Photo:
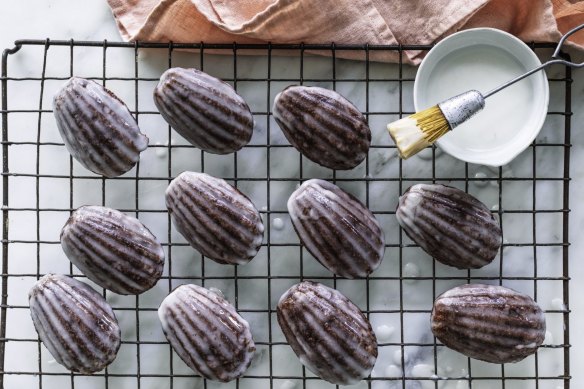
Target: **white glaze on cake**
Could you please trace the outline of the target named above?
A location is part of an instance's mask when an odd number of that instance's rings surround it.
[[[367,155],[371,140],[371,132],[364,116],[351,102],[337,92],[320,87],[298,86],[289,86],[275,97],[273,108],[273,116],[289,142],[305,156],[311,160],[323,166],[333,169],[352,169],[361,163]]]
[[[369,322],[358,307],[337,290],[315,282],[306,281],[293,286],[281,296],[277,308],[278,322],[288,342],[302,363],[315,374],[333,384],[344,385],[353,384],[368,376],[373,368],[378,354],[376,339]]]
[[[219,263],[228,264],[244,264],[250,261],[257,253],[262,243],[264,227],[259,212],[249,198],[222,179],[213,177],[205,173],[183,172],[171,182],[166,191],[166,204],[171,216],[172,221],[177,230],[183,235],[192,246],[203,254]]]
[[[459,189],[437,184],[418,184],[411,187],[400,197],[396,217],[400,225],[409,237],[437,260],[443,263],[460,269],[479,268],[488,264],[495,258],[502,243],[502,233],[498,222],[488,208],[476,198]]]
[[[73,76],[54,97],[53,102],[54,113],[61,136],[70,154],[85,167],[95,173],[108,177],[115,177],[126,173],[138,162],[140,155],[148,146],[148,138],[141,133],[136,121],[124,103],[111,92],[96,82]]]
[[[153,234],[137,219],[116,210],[100,206],[83,206],[76,210],[71,216],[61,231],[61,245],[65,253],[71,261],[75,265],[90,279],[99,285],[118,294],[139,294],[153,287],[162,275],[164,264],[164,250]]]
[[[240,149],[250,141],[253,131],[253,116],[246,102],[235,91],[230,85],[197,69],[171,68],[164,72],[154,92],[154,101],[162,116],[178,133],[195,146],[205,151],[217,154],[225,154],[234,152]]]
[[[302,243],[319,262],[333,273],[346,278],[365,277],[377,268],[383,258],[385,248],[384,235],[376,218],[361,202],[335,185],[326,181],[318,179],[311,179],[302,184],[289,198],[287,206],[294,227]]]
[[[467,284],[449,290],[438,297],[434,303],[431,320],[433,333],[443,344],[467,356],[492,363],[502,363],[517,362],[534,353],[544,340],[546,331],[545,314],[531,297],[508,288],[495,285]]]
[[[73,278],[62,275],[48,274],[40,279],[29,291],[29,301],[31,316],[35,327],[41,340],[58,363],[73,371],[90,374],[102,370],[114,360],[121,343],[121,332],[113,310],[102,296],[86,284]]]
[[[200,374],[205,378],[216,381],[227,382],[242,376],[249,366],[254,356],[255,346],[247,321],[241,317],[230,303],[218,294],[199,286],[191,284],[179,286],[164,299],[158,310],[158,314],[164,332],[173,349],[189,367]]]

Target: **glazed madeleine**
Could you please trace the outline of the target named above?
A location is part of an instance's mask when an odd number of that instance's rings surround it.
[[[170,213],[171,219],[176,228],[194,248],[204,255],[219,263],[226,264],[246,264],[257,254],[261,246],[264,228],[260,214],[248,197],[222,179],[213,177],[207,174],[191,172],[183,172],[171,182],[166,191],[166,205]]]
[[[59,131],[69,153],[86,168],[93,172],[110,178],[122,175],[132,169],[140,159],[140,153],[148,147],[148,138],[141,133],[137,123],[124,103],[113,93],[96,82],[77,77],[72,77],[53,98],[53,109]]]
[[[546,328],[545,316],[542,310],[531,297],[508,288],[499,286],[476,284],[467,284],[449,290],[441,295],[435,300],[431,317],[432,332],[444,345],[469,357],[492,363],[504,363],[517,362],[536,352],[538,348],[544,341]]]
[[[352,169],[361,163],[367,155],[371,140],[371,132],[364,116],[353,104],[337,92],[319,87],[295,86],[289,86],[276,96],[273,107],[274,118],[288,140],[298,151],[311,160],[325,167],[344,170]]]
[[[281,296],[277,308],[277,316],[280,327],[289,344],[299,358],[301,363],[318,376],[331,383],[339,385],[348,385],[356,383],[369,375],[374,366],[378,353],[375,335],[368,320],[355,304],[338,291],[318,283],[305,281],[293,286]]]
[[[242,376],[250,365],[255,351],[255,345],[250,331],[248,322],[240,316],[232,305],[220,295],[205,288],[193,284],[180,286],[164,299],[158,310],[158,314],[164,332],[173,349],[189,367],[200,374],[205,378],[216,381],[227,382]]]
[[[288,210],[294,227],[302,243],[315,258],[325,267],[336,275],[347,278],[365,277],[374,271],[382,261],[385,248],[384,234],[375,216],[358,200],[335,185],[326,181],[318,179],[311,179],[302,184],[290,197],[288,201]]]
[[[254,124],[253,116],[248,106],[241,96],[228,84],[197,69],[171,68],[162,75],[159,83],[154,92],[154,101],[163,118],[183,137],[193,145],[207,152],[218,154],[232,153],[242,148],[251,140]]]
[[[100,206],[84,206],[74,211],[61,231],[61,245],[65,253],[72,263],[84,274],[95,283],[118,294],[139,294],[153,287],[162,275],[164,264],[164,250],[153,234],[137,219],[116,210]]]
[[[418,184],[409,188],[400,198],[396,213],[397,220],[407,235],[425,251],[440,262],[461,269],[475,269],[480,268],[492,262],[497,255],[502,242],[502,232],[498,222],[488,208],[476,198],[456,188],[435,184]]]
[[[115,359],[121,343],[121,332],[115,315],[111,307],[102,296],[86,284],[73,278],[62,275],[48,274],[41,278],[31,289],[29,293],[30,312],[36,330],[41,340],[56,361],[71,371],[89,374],[102,370]]]

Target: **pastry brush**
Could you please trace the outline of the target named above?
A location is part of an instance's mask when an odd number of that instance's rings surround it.
[[[433,143],[448,132],[465,122],[478,112],[484,108],[486,99],[491,96],[525,78],[553,64],[562,64],[573,67],[584,67],[584,63],[573,63],[560,58],[560,51],[563,44],[570,35],[584,28],[584,24],[571,30],[561,38],[555,50],[551,60],[483,94],[475,90],[471,90],[450,98],[436,105],[407,117],[388,124],[387,128],[398,149],[399,155],[402,159],[407,159]]]

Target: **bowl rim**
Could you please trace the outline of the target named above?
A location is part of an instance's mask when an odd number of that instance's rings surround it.
[[[541,71],[540,74],[535,74],[530,77],[541,79],[543,87],[541,92],[543,93],[542,108],[539,115],[533,126],[524,126],[522,130],[524,132],[530,130],[532,134],[523,141],[518,143],[514,151],[511,147],[504,153],[500,152],[497,154],[505,154],[496,156],[492,153],[486,152],[482,153],[468,152],[462,152],[464,149],[454,147],[449,144],[439,140],[436,143],[443,151],[456,158],[465,162],[496,167],[507,164],[529,147],[541,130],[546,119],[549,105],[549,84],[545,71]],[[534,64],[541,64],[540,60],[532,49],[524,42],[515,36],[505,31],[494,28],[486,27],[481,27],[460,31],[448,36],[435,45],[428,53],[422,61],[417,71],[414,83],[413,94],[414,105],[416,112],[427,107],[420,107],[419,97],[420,90],[423,86],[420,82],[420,76],[426,72],[431,72],[432,69],[429,58],[438,53],[442,54],[441,49],[454,39],[458,38],[462,35],[473,34],[481,34],[485,36],[489,34],[496,34],[519,44],[518,46],[523,48],[526,55],[532,59]],[[510,55],[514,56],[516,60],[526,67],[530,65],[513,53],[508,50],[503,49],[501,45],[493,44],[493,47],[499,47]],[[447,53],[462,49],[459,47],[453,47],[448,49]]]

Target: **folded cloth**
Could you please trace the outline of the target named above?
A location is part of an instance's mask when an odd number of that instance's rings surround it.
[[[507,31],[526,41],[549,42],[558,41],[562,34],[571,28],[584,22],[584,0],[327,0],[108,0],[123,39],[131,41],[233,43],[294,43],[383,44],[387,45],[404,44],[431,44],[458,30],[479,27],[493,27]],[[372,60],[395,62],[400,60],[398,52],[372,52]],[[424,53],[419,51],[406,51],[402,59],[405,63],[418,64]],[[572,45],[584,50],[584,31],[571,39]],[[363,53],[343,51],[336,56],[347,58],[359,58]]]

